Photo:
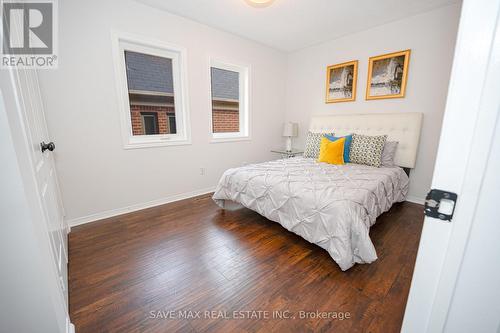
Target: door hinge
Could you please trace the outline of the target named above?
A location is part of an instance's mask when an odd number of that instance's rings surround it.
[[[424,207],[425,215],[429,217],[437,218],[444,221],[451,221],[453,216],[457,199],[457,193],[449,192],[437,189],[431,189],[431,191],[427,194]]]

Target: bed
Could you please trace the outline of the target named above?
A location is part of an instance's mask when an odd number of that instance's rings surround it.
[[[395,157],[396,166],[378,168],[350,163],[343,165],[335,165],[317,162],[311,158],[298,157],[278,160],[229,169],[222,176],[213,195],[214,200],[221,208],[232,209],[244,206],[257,212],[272,221],[280,223],[284,228],[325,249],[343,271],[358,263],[371,263],[377,259],[377,254],[369,236],[369,231],[379,215],[389,210],[394,203],[404,201],[408,192],[409,180],[404,168],[414,168],[422,119],[422,113],[402,113],[400,114],[380,114],[329,116],[312,117],[309,130],[313,132],[333,132],[337,135],[345,135],[351,133],[370,135],[388,134],[388,140],[399,142]]]

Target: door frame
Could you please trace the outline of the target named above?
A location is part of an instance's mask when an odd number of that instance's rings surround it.
[[[462,10],[453,66],[439,148],[431,187],[453,192],[459,194],[452,223],[444,222],[437,219],[426,217],[420,243],[416,264],[402,328],[402,332],[441,332],[445,330],[448,313],[453,297],[455,287],[467,244],[491,147],[500,105],[498,90],[500,83],[500,0],[483,0],[479,3],[473,0],[464,0]]]

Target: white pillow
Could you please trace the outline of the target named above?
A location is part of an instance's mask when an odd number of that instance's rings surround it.
[[[386,167],[391,167],[395,166],[394,161],[395,154],[397,149],[398,143],[397,141],[386,141],[382,152],[381,161],[381,166]]]

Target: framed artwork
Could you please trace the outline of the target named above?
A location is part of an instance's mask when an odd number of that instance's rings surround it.
[[[410,55],[410,50],[401,51],[369,58],[369,62],[366,92],[366,100],[392,98],[400,98],[404,97],[405,93]]]
[[[357,78],[358,60],[352,61],[329,66],[327,68],[326,93],[326,103],[344,102],[349,101],[354,101],[356,97],[356,88]]]

